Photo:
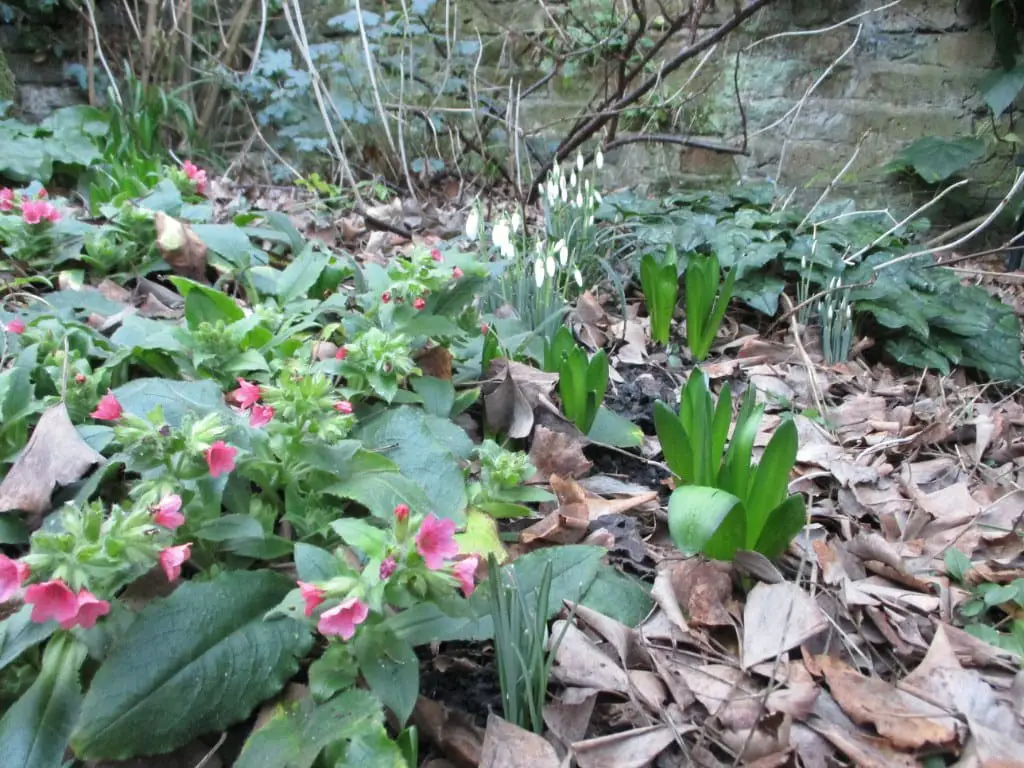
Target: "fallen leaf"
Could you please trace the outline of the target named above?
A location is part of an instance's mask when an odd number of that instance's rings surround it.
[[[570,478],[564,479],[557,475],[552,475],[550,479],[551,487],[558,499],[558,507],[539,521],[520,532],[519,541],[527,545],[539,539],[561,544],[577,543],[585,537],[589,523],[589,513],[584,490]]]
[[[677,665],[678,672],[685,681],[688,688],[711,716],[715,717],[724,727],[734,729],[748,729],[756,724],[761,713],[761,702],[752,683],[742,671],[730,666],[713,664],[695,666],[681,661]]]
[[[453,357],[446,347],[440,345],[436,345],[420,351],[414,356],[414,360],[422,372],[422,375],[444,380],[451,380],[453,375],[452,368]]]
[[[659,725],[627,731],[573,743],[572,747],[580,768],[641,768],[649,764],[670,744],[674,742],[677,734],[695,730],[695,726],[674,724],[672,727]]]
[[[731,626],[734,622],[724,604],[732,596],[732,585],[731,568],[728,563],[710,562],[697,557],[671,564],[669,571],[672,586],[679,604],[687,614],[690,623],[705,626]]]
[[[777,584],[757,584],[748,595],[743,624],[742,668],[746,669],[764,660],[771,659],[799,645],[828,627],[827,620],[813,599],[800,587],[790,582],[784,582]]]
[[[557,754],[551,744],[542,737],[513,724],[490,712],[487,719],[487,724],[480,762],[481,768],[546,768],[558,768],[560,764]]]
[[[861,768],[920,768],[918,762],[915,758],[895,751],[889,741],[866,734],[850,720],[829,693],[823,690],[815,702],[813,714],[807,723],[811,728],[853,759],[855,764]],[[830,760],[829,765],[834,764],[834,760]]]
[[[555,663],[551,670],[552,677],[566,685],[623,693],[629,692],[630,684],[626,672],[601,650],[579,629],[572,624],[560,619],[552,624],[550,636],[555,639],[565,631],[555,655]]]
[[[543,716],[545,724],[566,747],[584,737],[589,726],[599,690],[588,688],[569,687],[564,689],[558,697],[551,698],[545,706]]]
[[[536,425],[529,453],[530,460],[537,472],[531,481],[545,480],[552,475],[567,477],[578,478],[587,473],[594,465],[583,455],[583,443],[579,438],[562,431],[551,429],[542,425]]]
[[[0,486],[0,512],[21,511],[30,513],[37,518],[50,509],[50,497],[55,488],[78,481],[94,465],[104,461],[104,457],[91,448],[81,437],[71,422],[64,404],[58,403],[43,414],[25,448],[8,472]]]
[[[199,282],[206,283],[207,249],[205,245],[189,226],[168,215],[162,211],[157,211],[154,217],[158,248],[163,258],[177,274]]]
[[[484,730],[475,725],[471,717],[465,713],[449,709],[442,704],[420,695],[417,699],[411,718],[413,723],[422,734],[451,760],[459,765],[476,766],[480,764],[485,734]]]
[[[841,660],[821,654],[816,660],[826,678],[832,696],[846,714],[856,723],[872,725],[880,735],[887,738],[898,748],[917,749],[929,744],[942,746],[955,742],[957,738],[957,719],[940,708],[877,678],[865,677]]]

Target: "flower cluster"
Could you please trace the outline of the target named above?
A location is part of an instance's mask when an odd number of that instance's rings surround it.
[[[465,273],[461,267],[448,265],[440,248],[418,249],[408,258],[396,258],[390,262],[387,269],[388,281],[387,289],[382,291],[375,297],[371,295],[364,302],[368,311],[373,311],[382,307],[389,307],[393,313],[397,307],[409,306],[418,313],[426,308],[428,297],[463,277]]]
[[[345,389],[351,397],[373,393],[390,402],[397,392],[400,382],[409,376],[420,372],[412,358],[408,338],[402,334],[390,334],[378,328],[371,327],[348,344],[340,348],[336,354],[337,372],[345,378]]]
[[[354,636],[357,626],[365,622],[371,614],[382,614],[386,606],[409,604],[413,601],[430,597],[443,597],[454,585],[460,588],[464,596],[469,597],[475,589],[475,575],[481,559],[475,554],[456,560],[460,550],[454,536],[456,526],[454,521],[438,518],[432,513],[422,517],[413,527],[408,506],[400,503],[395,509],[389,536],[381,536],[381,531],[364,523],[349,521],[344,530],[348,536],[358,541],[370,560],[359,575],[351,571],[322,583],[297,582],[307,618],[317,614],[317,629],[322,634],[348,640]]]
[[[0,323],[0,330],[14,335],[19,335],[24,333],[26,327],[23,321],[16,318],[5,324]]]
[[[229,394],[229,401],[248,414],[250,426],[254,428],[271,427],[275,434],[286,434],[300,440],[309,435],[318,435],[329,443],[346,438],[353,425],[353,406],[349,401],[338,398],[332,382],[324,373],[312,371],[303,363],[295,362],[285,369],[279,377],[277,385],[261,385],[238,377],[238,388]]]
[[[206,171],[198,167],[188,159],[183,164],[182,169],[185,174],[186,178],[194,184],[197,194],[204,195],[206,191],[208,180]]]
[[[33,197],[25,197],[10,188],[2,188],[0,192],[0,211],[20,213],[25,224],[32,225],[58,222],[62,217],[60,211],[53,204],[48,201],[48,194],[45,188],[40,189]]]

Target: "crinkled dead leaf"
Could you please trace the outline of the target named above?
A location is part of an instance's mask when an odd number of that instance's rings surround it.
[[[813,715],[808,721],[809,726],[852,759],[856,765],[862,768],[920,768],[916,758],[896,751],[888,740],[871,735],[860,729],[850,719],[827,691],[822,691],[815,702]]]
[[[199,282],[206,283],[207,249],[205,245],[189,226],[161,211],[156,211],[154,218],[158,248],[163,258],[177,274]]]
[[[93,465],[103,462],[104,457],[91,448],[81,437],[71,422],[64,404],[58,403],[43,414],[25,448],[0,484],[0,512],[19,511],[27,512],[38,518],[51,508],[50,497],[56,487],[68,485],[81,479]]]
[[[864,676],[841,660],[822,654],[816,659],[828,683],[831,694],[842,709],[855,723],[872,725],[877,732],[898,748],[918,749],[928,745],[942,746],[954,743],[957,739],[957,719],[941,708],[907,692],[900,690],[883,680]]]
[[[691,624],[706,626],[729,626],[733,624],[733,619],[724,605],[732,596],[732,569],[728,563],[704,560],[700,558],[692,558],[687,560],[667,563],[670,580],[677,600],[689,618]]]
[[[465,713],[450,709],[443,705],[421,695],[417,699],[411,718],[413,723],[422,735],[457,765],[480,765],[485,735],[484,730],[475,725],[472,717]]]
[[[742,667],[746,669],[759,662],[773,658],[803,643],[829,626],[825,616],[812,598],[796,584],[785,582],[777,584],[757,584],[748,595],[744,613]]]
[[[576,626],[563,620],[552,623],[550,638],[557,638],[562,634],[562,638],[555,655],[555,663],[551,670],[552,677],[565,685],[622,693],[629,692],[630,684],[626,672],[609,656],[601,650]]]
[[[487,719],[487,723],[480,764],[480,768],[559,768],[560,764],[557,754],[551,744],[541,736],[526,730],[490,712]]]
[[[558,500],[558,507],[539,521],[520,532],[520,541],[525,544],[533,543],[539,539],[560,544],[578,543],[585,537],[590,520],[585,491],[571,478],[564,479],[557,475],[552,475],[550,479],[551,488]]]
[[[413,358],[422,372],[422,375],[444,380],[452,380],[452,355],[445,346],[435,345],[420,352]]]
[[[543,716],[545,724],[556,737],[567,747],[572,743],[583,739],[590,724],[591,718],[599,691],[589,688],[568,687],[550,699],[544,708]]]
[[[579,437],[538,424],[535,430],[529,453],[531,462],[538,471],[534,478],[542,480],[554,475],[577,478],[587,473],[594,465],[583,455],[583,442]]]
[[[641,768],[649,764],[680,735],[697,727],[689,725],[673,724],[673,726],[656,725],[613,734],[583,741],[576,742],[572,745],[578,765],[583,768]]]
[[[549,403],[549,397],[558,379],[558,375],[544,372],[530,366],[501,358],[492,361],[486,373],[487,382],[483,385],[485,412],[488,425],[494,430],[505,432],[511,437],[519,439],[529,435],[534,425],[534,410],[541,405],[542,400]]]
[[[687,663],[684,657],[680,657],[675,666],[688,688],[709,713],[725,727],[732,729],[748,729],[756,724],[762,712],[761,702],[754,685],[742,671],[730,666],[717,664],[696,665]]]

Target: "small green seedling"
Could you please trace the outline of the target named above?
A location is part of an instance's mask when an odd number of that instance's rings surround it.
[[[723,283],[718,258],[713,255],[705,257],[691,253],[686,270],[685,286],[686,290],[686,314],[688,345],[695,359],[700,360],[706,359],[720,327],[729,301],[733,294],[736,275],[735,269],[730,270]]]
[[[663,258],[659,260],[653,253],[645,254],[641,261],[640,271],[641,285],[650,318],[651,337],[654,342],[660,344],[668,344],[669,338],[670,324],[678,296],[678,274],[675,247],[669,246]]]
[[[716,405],[709,390],[705,373],[694,371],[684,390],[679,414],[661,402],[655,403],[654,422],[668,467],[682,483],[671,495],[668,512],[670,535],[679,549],[689,556],[700,552],[716,560],[731,560],[738,549],[753,550],[771,558],[780,556],[805,523],[805,501],[800,494],[787,495],[789,478],[796,459],[798,439],[795,423],[786,419],[771,438],[759,464],[752,464],[752,451],[764,407],[756,404],[754,387],[747,388],[731,439],[726,446],[731,421],[732,395],[726,384]]]
[[[601,349],[589,359],[585,350],[574,342],[570,331],[564,325],[545,348],[545,366],[548,370],[559,374],[559,391],[565,416],[585,434],[589,433],[606,393],[609,379],[607,355]]]

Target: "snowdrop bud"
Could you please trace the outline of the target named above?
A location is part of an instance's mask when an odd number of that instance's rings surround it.
[[[563,204],[568,202],[568,195],[567,190],[563,183],[560,190],[560,197]]]
[[[522,223],[522,219],[520,214],[517,210],[512,214],[511,221],[511,230],[514,234],[518,232]]]
[[[465,224],[465,234],[471,239],[475,240],[478,236],[479,222],[479,216],[475,206],[467,217]]]
[[[575,207],[582,208],[583,204],[583,198],[581,192],[577,192],[576,197],[575,203]]]
[[[553,256],[549,255],[546,260],[546,268],[548,276],[552,278],[556,275],[556,267],[555,260]]]
[[[510,237],[509,226],[505,220],[501,219],[494,226],[492,230],[492,240],[493,244],[501,248],[509,243]]]
[[[574,189],[578,187],[578,179],[575,171],[572,171],[570,177],[570,182],[569,180],[570,186]]]
[[[534,269],[535,281],[538,288],[542,287],[545,279],[545,267],[543,261],[538,258],[534,264]]]
[[[579,171],[582,171],[584,167],[584,160],[581,151],[578,150],[576,161],[576,166]]]
[[[597,204],[601,203],[603,199],[601,194],[600,193],[596,188],[594,191],[594,199]]]
[[[535,250],[537,254],[543,254],[544,248],[544,241],[538,240],[535,244]]]
[[[553,205],[556,201],[559,194],[558,185],[552,180],[547,183],[547,196],[549,204]]]
[[[830,323],[833,320],[834,312],[832,305],[830,304],[827,309],[827,318]]]
[[[515,258],[516,254],[516,250],[514,245],[510,240],[501,246],[500,251],[503,257],[510,260]]]
[[[846,318],[848,322],[852,319],[852,315],[851,306],[847,304],[846,309]]]
[[[555,248],[559,256],[559,261],[562,266],[566,265],[568,258],[568,248],[563,238],[556,243]]]
[[[598,170],[602,169],[604,164],[604,157],[602,152],[600,148],[598,148],[595,155],[595,165]]]
[[[588,218],[587,222],[587,226],[593,226],[595,222],[595,217],[591,214]]]
[[[806,270],[807,266],[807,257],[805,252],[801,257],[801,270]]]
[[[573,277],[578,286],[582,288],[583,286],[583,279],[580,271],[577,267],[574,271]]]
[[[585,191],[589,192],[590,190],[591,184],[589,179],[585,179],[584,182],[584,187]]]

